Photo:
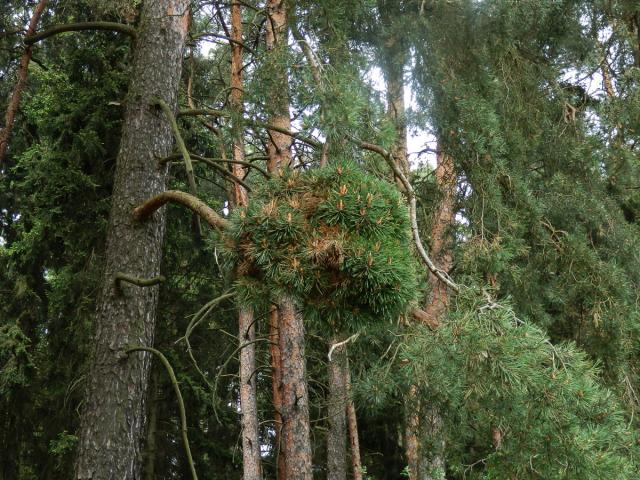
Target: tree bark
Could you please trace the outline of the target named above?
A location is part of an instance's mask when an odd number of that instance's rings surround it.
[[[261,477],[260,448],[258,430],[258,419],[256,395],[255,354],[255,326],[253,309],[246,307],[241,307],[239,313],[240,349],[240,392],[243,457],[243,479],[248,480],[259,480]]]
[[[282,444],[286,455],[285,478],[289,480],[312,480],[312,472],[309,415],[309,400],[306,379],[306,367],[304,325],[302,316],[293,298],[285,295],[279,299],[279,314],[280,334],[279,339],[282,364],[282,381],[280,385],[282,402],[283,439]]]
[[[435,173],[436,182],[439,188],[441,197],[433,214],[431,233],[430,255],[432,259],[441,269],[447,273],[451,270],[453,262],[451,250],[452,244],[451,229],[455,221],[455,203],[457,180],[453,158],[444,151],[442,145],[439,145]],[[420,428],[424,442],[420,445],[418,470],[419,478],[423,480],[443,480],[445,476],[444,450],[445,446],[442,429],[442,417],[436,407],[423,405],[418,407],[421,421],[416,425]],[[442,324],[441,318],[445,314],[449,304],[450,294],[448,287],[430,271],[428,278],[431,289],[425,308],[426,315],[431,323]]]
[[[87,385],[86,399],[82,416],[76,465],[76,479],[141,479],[141,442],[145,421],[145,401],[150,362],[150,353],[126,356],[124,352],[129,345],[150,346],[153,341],[159,286],[141,287],[125,284],[119,290],[115,288],[114,277],[118,271],[143,278],[159,276],[166,215],[161,211],[144,223],[136,222],[131,214],[134,207],[148,198],[165,190],[166,168],[158,169],[156,158],[162,158],[170,153],[172,142],[171,127],[163,114],[151,105],[154,98],[161,98],[175,110],[182,67],[182,55],[190,20],[187,0],[158,0],[144,3],[134,55],[132,77],[127,98],[122,137],[117,162],[109,225],[101,294],[97,304],[94,349]]]
[[[4,127],[0,133],[0,167],[3,166],[8,146],[13,129],[15,117],[18,110],[23,90],[26,83],[28,68],[32,55],[33,45],[27,45],[21,58],[20,64],[17,74],[17,80],[5,114],[5,120]],[[46,6],[47,0],[40,0],[33,12],[25,37],[29,37],[35,33],[38,22]]]
[[[286,0],[268,0],[266,8],[267,17],[266,28],[266,46],[268,54],[275,61],[284,61],[287,45],[287,16],[286,12],[287,4]],[[275,127],[286,130],[291,130],[291,125],[289,108],[290,104],[289,97],[288,77],[285,64],[283,65],[280,73],[274,81],[274,88],[270,95],[271,99],[270,106],[271,111],[270,124]],[[267,165],[270,172],[278,172],[291,164],[291,136],[275,130],[268,131],[271,140],[268,144],[268,150],[269,160]]]
[[[267,146],[268,159],[267,164],[267,170],[272,175],[281,175],[282,169],[291,165],[291,153],[292,137],[282,132],[291,130],[291,124],[289,112],[289,98],[288,75],[284,65],[273,82],[273,88],[269,96],[270,100],[269,107],[270,111],[269,122],[270,126],[275,127],[283,131],[268,129],[269,139]],[[283,408],[283,365],[280,335],[288,335],[287,326],[280,323],[280,308],[273,308],[270,313],[270,325],[272,380],[274,415],[276,430],[274,444],[276,453],[277,479],[282,480],[294,477],[287,477],[287,455],[290,450],[290,445],[284,444],[282,440],[284,429],[282,412]],[[283,0],[268,0],[266,7],[267,17],[265,43],[268,54],[272,61],[276,61],[286,50],[287,45],[286,41],[287,27],[286,2]]]
[[[240,393],[243,460],[243,480],[259,480],[261,476],[261,465],[256,392],[255,357],[255,328],[253,308],[240,304],[238,321],[240,349]],[[231,5],[231,56],[230,105],[238,115],[242,113],[243,92],[242,39],[242,16],[241,5],[238,0],[232,0]],[[244,145],[243,132],[239,125],[234,125],[232,151],[232,158],[236,163],[232,163],[232,174],[238,178],[244,178],[245,169],[240,162],[244,162]],[[248,205],[248,194],[246,189],[238,183],[234,183],[234,206],[239,207],[244,207]]]
[[[347,397],[345,372],[347,367],[346,356],[346,345],[341,345],[333,350],[332,356],[329,360],[328,402],[328,422],[329,426],[327,436],[327,480],[345,480],[347,472],[346,452],[347,448],[346,440],[347,436],[346,429]],[[334,343],[339,342],[335,338]]]

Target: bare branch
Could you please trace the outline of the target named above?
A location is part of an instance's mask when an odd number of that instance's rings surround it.
[[[180,204],[187,207],[213,227],[222,230],[226,229],[230,222],[219,215],[210,207],[197,197],[181,191],[169,190],[149,199],[139,206],[134,209],[133,216],[135,220],[142,221],[146,219],[150,216],[158,209],[167,203],[171,202]]]
[[[135,39],[137,34],[135,28],[125,24],[114,22],[97,21],[95,22],[84,22],[68,24],[56,25],[36,34],[30,35],[24,39],[24,44],[31,45],[47,38],[64,32],[77,31],[97,30],[104,31],[116,31],[127,35]]]

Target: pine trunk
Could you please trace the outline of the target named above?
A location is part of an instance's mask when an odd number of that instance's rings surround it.
[[[276,432],[274,442],[276,453],[277,479],[282,480],[293,477],[287,476],[287,456],[293,447],[283,441],[285,429],[283,415],[283,377],[284,365],[281,336],[291,334],[287,330],[288,324],[283,325],[280,319],[281,308],[274,308],[270,313],[271,366],[272,370],[274,418],[276,423]],[[285,52],[287,27],[286,2],[282,0],[268,0],[266,7],[267,18],[265,42],[267,51],[271,61],[276,63],[281,55]],[[268,107],[270,111],[269,123],[275,126],[289,130],[291,126],[289,111],[289,91],[287,70],[283,67],[274,79]],[[280,132],[269,130],[269,141],[267,145],[268,160],[266,169],[273,175],[280,175],[282,169],[291,165],[291,137]]]
[[[240,365],[239,369],[243,466],[243,480],[259,480],[261,475],[260,445],[259,441],[255,367],[256,362],[254,313],[251,307],[240,305],[238,320],[240,351]],[[231,7],[232,40],[231,44],[231,87],[230,102],[231,106],[238,114],[242,113],[243,90],[242,61],[242,24],[241,5],[238,0],[232,0]],[[236,124],[233,135],[232,155],[233,161],[245,161],[243,131]],[[245,188],[234,182],[234,204],[238,207],[248,206],[248,194]],[[238,178],[242,178],[246,170],[239,164],[232,164],[232,173]]]
[[[441,149],[443,145],[439,145],[437,156],[437,164],[435,172],[436,182],[439,188],[441,196],[433,215],[431,230],[430,256],[439,268],[448,273],[451,269],[453,262],[451,250],[451,230],[455,220],[455,203],[457,180],[453,158]],[[424,442],[420,449],[419,458],[419,475],[422,480],[441,480],[445,478],[444,444],[442,428],[442,418],[438,409],[430,406],[423,406],[421,413],[421,431]],[[442,323],[441,318],[446,312],[449,302],[449,289],[433,273],[429,272],[429,282],[431,290],[425,309],[426,314],[438,324]]]
[[[345,371],[345,383],[347,395],[347,411],[348,429],[351,457],[352,475],[354,480],[362,480],[363,476],[361,459],[360,454],[359,436],[358,432],[357,419],[354,401],[351,395],[351,380],[350,369],[347,358],[347,363]]]
[[[182,66],[182,55],[189,24],[189,3],[184,0],[158,0],[144,3],[133,62],[132,78],[127,99],[120,150],[118,155],[107,240],[104,277],[95,320],[94,350],[87,385],[86,399],[82,416],[76,468],[76,478],[97,480],[108,479],[139,479],[141,475],[141,444],[145,421],[145,401],[150,362],[149,353],[126,356],[125,351],[129,345],[152,346],[159,287],[139,287],[124,283],[117,290],[113,278],[118,271],[146,279],[159,275],[165,226],[164,210],[142,224],[132,219],[132,209],[149,198],[165,190],[166,169],[158,168],[157,159],[170,154],[172,142],[171,127],[163,114],[150,104],[158,97],[175,109]]]
[[[345,480],[347,471],[346,458],[347,447],[346,440],[347,436],[346,431],[347,394],[345,372],[347,367],[346,356],[346,347],[343,345],[334,349],[329,363],[328,400],[328,421],[329,427],[327,435],[327,480]]]
[[[282,383],[280,384],[282,403],[283,439],[282,444],[286,455],[285,478],[289,480],[312,480],[312,474],[309,414],[309,400],[306,381],[306,366],[304,325],[302,316],[293,298],[283,295],[279,300],[280,345],[282,365]]]

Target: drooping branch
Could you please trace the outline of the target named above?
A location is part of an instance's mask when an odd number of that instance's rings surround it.
[[[137,277],[121,272],[117,272],[114,277],[114,281],[117,289],[121,289],[121,282],[126,282],[135,285],[139,287],[147,287],[156,285],[165,282],[166,278],[162,275],[151,278],[143,278]]]
[[[248,125],[257,128],[262,128],[282,133],[309,145],[315,148],[322,148],[323,143],[319,141],[304,135],[304,134],[270,124],[261,121],[249,119],[242,120]],[[183,109],[177,114],[180,116],[213,116],[223,118],[228,118],[232,116],[229,112],[215,109]]]
[[[32,49],[31,45],[27,45],[21,59],[17,75],[17,80],[10,100],[6,110],[4,127],[0,133],[0,166],[3,165],[6,152],[13,128],[15,116],[17,112],[24,87],[26,83],[28,68],[30,62],[32,58]],[[35,8],[30,21],[26,36],[32,35],[35,31],[40,17],[46,5],[46,0],[41,0]]]
[[[175,373],[166,357],[158,350],[154,348],[138,346],[129,348],[126,351],[127,354],[139,351],[145,351],[153,354],[157,356],[165,368],[168,374],[177,397],[180,415],[182,439],[183,441],[185,452],[193,480],[197,480],[198,479],[190,447],[188,436],[186,413],[184,402]]]
[[[169,190],[153,197],[134,209],[133,214],[134,219],[140,221],[144,220],[165,204],[171,202],[180,204],[187,207],[213,227],[224,231],[228,226],[229,222],[216,213],[214,210],[198,198],[185,192],[173,190]]]
[[[67,32],[76,31],[98,30],[101,31],[116,31],[127,35],[135,39],[137,34],[135,28],[129,25],[115,22],[97,21],[92,22],[84,22],[68,24],[65,24],[53,26],[41,32],[27,36],[24,40],[24,44],[31,45],[45,39],[58,34]]]

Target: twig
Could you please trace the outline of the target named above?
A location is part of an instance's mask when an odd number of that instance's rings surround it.
[[[332,360],[331,358],[334,350],[350,342],[350,341],[354,341],[359,337],[360,333],[361,332],[358,332],[353,335],[346,339],[346,340],[332,344],[329,350],[328,355],[328,359],[330,363]]]

